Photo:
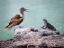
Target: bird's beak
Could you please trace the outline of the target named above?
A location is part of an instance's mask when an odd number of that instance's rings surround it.
[[[29,12],[28,10],[30,9],[27,9],[24,11]]]

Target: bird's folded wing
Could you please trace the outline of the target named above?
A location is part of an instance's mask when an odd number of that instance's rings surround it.
[[[16,18],[18,16],[14,16],[11,20]]]
[[[20,19],[13,19],[10,21],[15,23],[16,21],[16,23],[24,19],[22,18],[18,18]]]

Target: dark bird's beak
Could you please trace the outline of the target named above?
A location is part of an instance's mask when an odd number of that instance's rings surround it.
[[[27,13],[29,9],[27,9],[23,7],[21,9],[20,7],[20,12],[26,11]]]
[[[26,12],[30,12],[28,10],[30,9],[25,9]]]

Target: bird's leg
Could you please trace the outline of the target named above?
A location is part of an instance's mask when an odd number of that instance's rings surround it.
[[[18,27],[20,26],[19,24]]]
[[[20,25],[17,25],[17,27],[18,29]]]

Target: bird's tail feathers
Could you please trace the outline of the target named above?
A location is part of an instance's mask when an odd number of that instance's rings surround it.
[[[10,29],[6,28],[5,32],[10,31],[8,30]]]
[[[13,27],[10,27],[6,28],[5,32],[6,31],[8,31]]]
[[[8,28],[8,26],[4,27],[7,28]]]
[[[11,30],[10,29],[14,26],[12,25],[8,25],[10,26],[6,26],[6,30],[5,31]]]

